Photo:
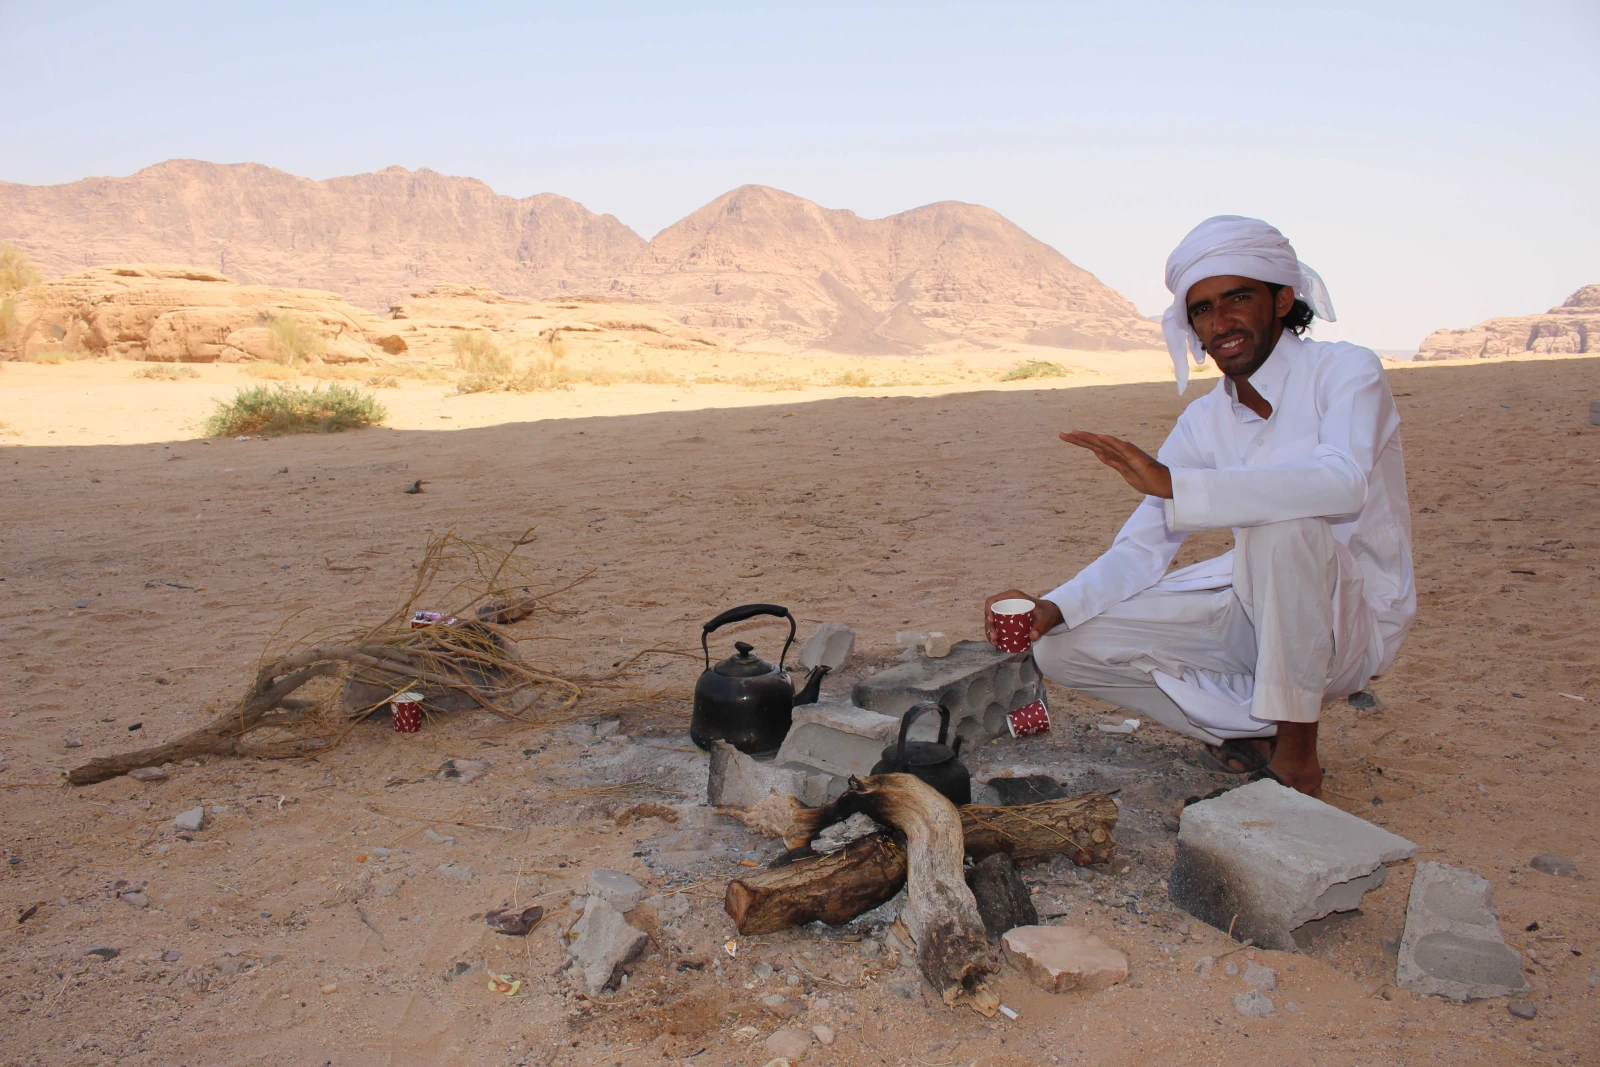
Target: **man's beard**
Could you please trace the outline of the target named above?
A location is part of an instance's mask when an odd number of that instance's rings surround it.
[[[1212,339],[1205,347],[1224,374],[1230,377],[1249,377],[1265,363],[1274,346],[1265,343],[1261,337],[1249,330],[1234,330]],[[1243,339],[1243,344],[1222,359],[1218,358],[1216,350],[1224,343],[1237,337]]]

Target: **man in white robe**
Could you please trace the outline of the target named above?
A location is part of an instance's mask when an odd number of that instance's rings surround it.
[[[1276,229],[1258,220],[1219,215],[1192,230],[1168,260],[1166,281],[1175,298],[1163,324],[1182,393],[1187,383],[1189,354],[1200,364],[1208,353],[1225,375],[1214,389],[1188,406],[1154,459],[1129,442],[1083,430],[1060,434],[1061,440],[1090,450],[1145,496],[1105,553],[1062,586],[1035,598],[1011,589],[988,600],[1022,596],[1033,600],[1033,656],[1041,671],[1055,683],[1099,697],[1206,743],[1217,767],[1269,776],[1316,797],[1323,777],[1315,749],[1321,704],[1354,693],[1391,665],[1415,614],[1408,500],[1396,409],[1379,357],[1365,347],[1303,339],[1312,317],[1335,318],[1323,282]],[[1236,547],[1221,556],[1166,574],[1189,531],[1232,528]]]

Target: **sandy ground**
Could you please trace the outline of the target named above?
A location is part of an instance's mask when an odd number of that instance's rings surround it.
[[[1169,383],[927,387],[925,396],[764,394],[719,387],[443,399],[442,385],[394,390],[392,427],[326,437],[200,443],[182,428],[234,385],[226,368],[203,368],[198,383],[129,381],[127,364],[3,369],[5,505],[0,530],[0,843],[9,862],[0,866],[0,1062],[11,1064],[766,1064],[765,1036],[782,1025],[830,1025],[838,1037],[806,1062],[857,1065],[1594,1063],[1600,1034],[1600,860],[1594,804],[1600,676],[1596,572],[1600,429],[1585,422],[1600,363],[1573,359],[1391,369],[1405,424],[1421,603],[1417,626],[1370,714],[1330,706],[1323,738],[1329,800],[1419,842],[1420,856],[1477,870],[1494,884],[1506,940],[1524,952],[1537,1019],[1513,1019],[1502,1000],[1455,1006],[1390,985],[1412,864],[1399,864],[1358,913],[1311,936],[1301,954],[1244,950],[1196,974],[1199,959],[1229,951],[1225,937],[1163,904],[1173,839],[1160,814],[1223,780],[1196,767],[1194,746],[1150,728],[1112,743],[1092,729],[1110,709],[1058,693],[1052,734],[972,754],[979,774],[1043,767],[1085,787],[1122,786],[1118,860],[1087,881],[1063,863],[1029,870],[1043,912],[1098,932],[1131,956],[1130,981],[1096,995],[1047,996],[1010,974],[998,984],[1016,1022],[896,995],[911,972],[879,924],[747,938],[730,959],[723,883],[776,848],[695,804],[703,768],[667,703],[580,708],[580,722],[536,728],[466,714],[403,737],[372,721],[334,751],[304,760],[218,759],[172,767],[170,781],[62,787],[63,768],[188,728],[239,693],[264,650],[320,627],[383,617],[400,597],[428,534],[448,528],[501,544],[537,526],[524,555],[554,580],[595,572],[560,601],[573,615],[523,623],[525,656],[568,672],[600,672],[633,650],[693,645],[700,622],[730,604],[766,599],[859,629],[858,656],[837,686],[892,660],[894,630],[915,626],[975,637],[981,596],[1012,584],[1045,589],[1100,552],[1134,501],[1114,476],[1053,439],[1057,429],[1088,426],[1154,446],[1183,406]],[[572,892],[599,865],[631,871],[672,903],[622,991],[589,1002],[558,975]],[[1248,957],[1277,970],[1276,1015],[1246,1019],[1231,1007]],[[481,913],[508,903],[544,903],[551,916],[525,940],[488,932]],[[662,656],[633,681],[686,697],[698,667]],[[446,756],[486,759],[491,771],[471,784],[432,776]],[[1582,878],[1548,876],[1527,867],[1539,852],[1574,857]],[[641,801],[671,804],[676,821],[618,818]],[[172,816],[202,803],[207,828],[179,836]],[[487,991],[486,971],[527,980],[512,999]],[[1180,564],[1226,547],[1225,533],[1186,545]],[[620,741],[600,740],[582,723],[621,717]],[[775,652],[777,628],[751,623],[741,635]]]

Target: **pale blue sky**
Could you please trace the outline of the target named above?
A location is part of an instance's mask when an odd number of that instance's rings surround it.
[[[759,182],[874,218],[942,198],[978,202],[1000,211],[1155,314],[1167,302],[1161,271],[1168,250],[1199,218],[1218,213],[1256,214],[1281,227],[1328,282],[1341,322],[1318,333],[1391,349],[1412,348],[1431,328],[1544,309],[1600,275],[1600,7],[1594,0],[1523,0],[1519,3],[889,3],[463,4],[379,3],[0,3],[9,103],[0,113],[0,180],[53,184],[91,175],[122,175],[170,157],[259,162],[316,179],[398,165],[475,176],[510,196],[555,191],[622,220],[646,237],[737,184]]]

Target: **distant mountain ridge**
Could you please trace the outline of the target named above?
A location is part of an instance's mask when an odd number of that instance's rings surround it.
[[[759,185],[732,190],[647,241],[618,220],[551,193],[519,199],[498,194],[479,180],[393,167],[374,173],[314,181],[261,165],[172,160],[123,178],[92,178],[53,187],[0,183],[0,240],[14,241],[54,276],[114,262],[183,262],[251,284],[331,289],[358,305],[383,310],[437,284],[486,285],[509,295],[538,298],[595,296],[655,306],[688,325],[712,329],[738,344],[870,354],[909,354],[945,348],[1019,343],[1097,350],[1159,347],[1160,331],[1119,294],[991,209],[945,201],[873,221]]]
[[[1540,314],[1489,319],[1469,328],[1436,330],[1423,341],[1415,358],[1420,361],[1489,358],[1534,354],[1587,354],[1600,350],[1600,283],[1582,287],[1570,295],[1564,303]]]

